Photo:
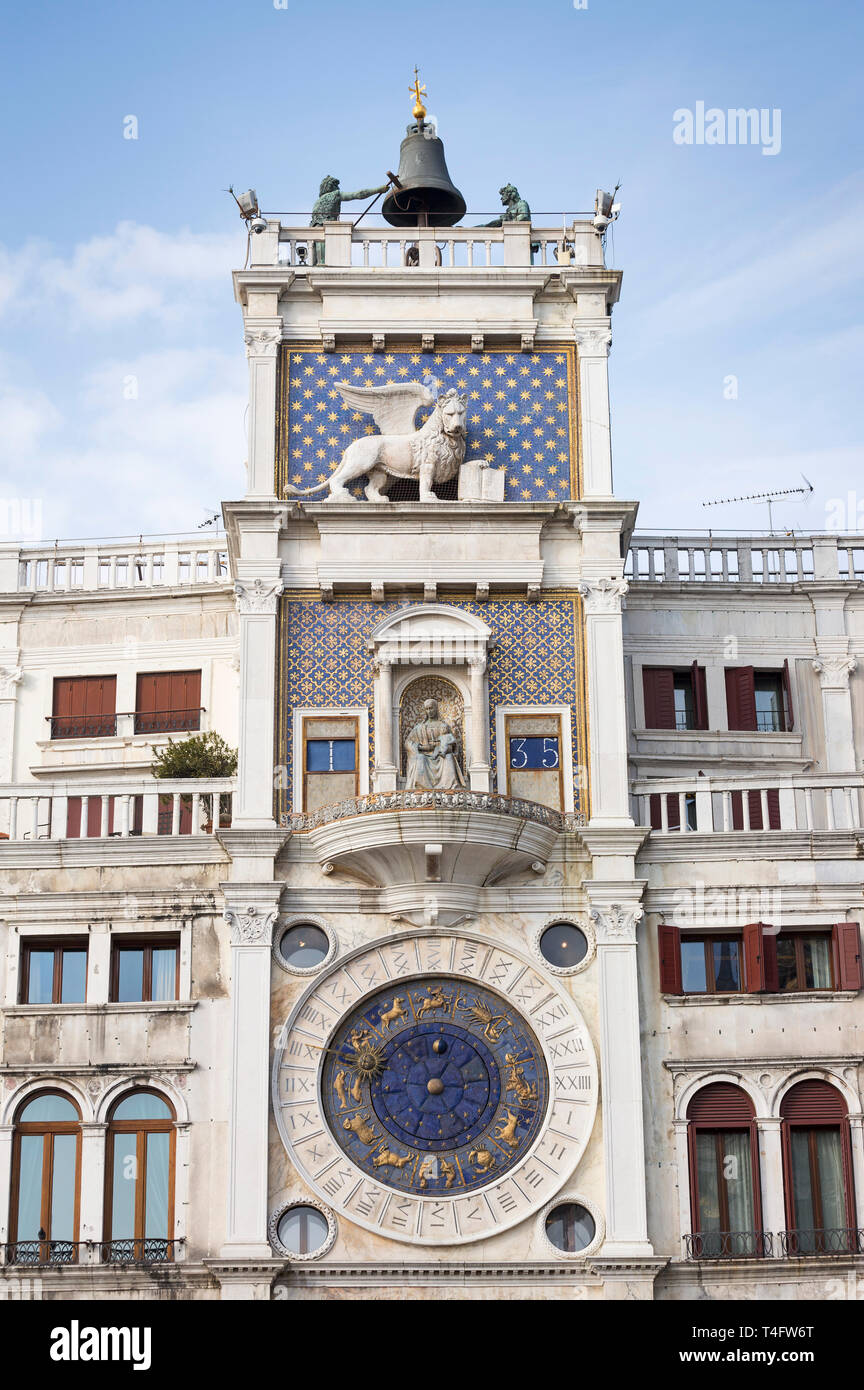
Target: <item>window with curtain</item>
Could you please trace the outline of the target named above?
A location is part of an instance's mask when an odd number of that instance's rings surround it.
[[[25,1004],[51,1004],[84,1002],[86,998],[87,952],[87,940],[47,941],[43,938],[22,942],[22,959],[21,982],[19,1001]]]
[[[45,1092],[25,1102],[17,1117],[14,1130],[10,1222],[10,1262],[22,1264],[69,1263],[77,1261],[80,1179],[80,1113],[70,1098],[58,1092]]]
[[[759,1175],[753,1106],[746,1092],[730,1083],[714,1083],[697,1092],[688,1108],[688,1121],[691,1179],[691,1215],[693,1232],[689,1239],[690,1254],[695,1258],[736,1258],[763,1254],[763,1239],[760,1229]]]
[[[114,1262],[164,1261],[173,1258],[175,1135],[174,1113],[164,1098],[152,1092],[139,1091],[123,1097],[113,1109],[108,1132],[105,1258]]]
[[[179,996],[179,937],[115,940],[112,944],[111,1002],[154,1002],[176,1000]]]
[[[786,1247],[789,1254],[857,1253],[858,1248],[853,1197],[851,1151],[846,1106],[841,1093],[827,1082],[815,1079],[799,1083],[787,1093],[782,1103],[787,1218]]]

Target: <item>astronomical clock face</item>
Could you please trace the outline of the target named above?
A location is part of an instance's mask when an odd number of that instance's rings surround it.
[[[274,1107],[281,1132],[292,1159],[316,1191],[353,1221],[388,1236],[416,1243],[443,1244],[477,1239],[516,1223],[547,1202],[571,1172],[587,1143],[596,1107],[596,1066],[588,1033],[568,996],[530,964],[479,939],[436,933],[398,939],[354,954],[307,991],[282,1034],[274,1065]]]

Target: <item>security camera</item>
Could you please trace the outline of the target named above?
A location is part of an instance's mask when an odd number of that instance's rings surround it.
[[[265,219],[259,215],[253,218],[249,224],[251,232],[258,234],[263,233],[267,228],[267,223]]]

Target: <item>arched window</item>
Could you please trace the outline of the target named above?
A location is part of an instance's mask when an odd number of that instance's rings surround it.
[[[104,1259],[114,1262],[159,1261],[173,1258],[175,1140],[176,1136],[174,1112],[162,1096],[150,1091],[138,1091],[124,1095],[115,1105],[109,1121],[106,1172],[106,1226]]]
[[[761,1225],[758,1148],[753,1105],[745,1091],[731,1083],[717,1082],[700,1089],[689,1103],[687,1115],[693,1233],[688,1239],[689,1258],[733,1258],[761,1256],[767,1252]]]
[[[43,1092],[24,1102],[16,1118],[14,1134],[10,1221],[10,1263],[71,1263],[77,1261],[79,1216],[81,1131],[79,1110],[69,1097],[59,1092]]]
[[[793,1255],[844,1253],[858,1253],[859,1243],[855,1219],[851,1148],[846,1104],[839,1090],[824,1080],[810,1079],[795,1084],[782,1099],[780,1110],[783,1123],[784,1185],[788,1228],[783,1239],[785,1253]]]

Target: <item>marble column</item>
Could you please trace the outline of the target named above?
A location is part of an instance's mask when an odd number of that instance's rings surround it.
[[[574,336],[578,351],[579,375],[579,397],[581,421],[583,477],[583,497],[588,498],[595,496],[609,497],[613,494],[611,455],[610,413],[608,380],[608,355],[612,337],[608,322],[582,324],[577,321],[574,325]]]
[[[79,1241],[101,1242],[105,1227],[105,1201],[111,1201],[111,1195],[105,1193],[105,1177],[107,1124],[103,1122],[83,1122],[81,1126],[82,1137],[80,1156],[81,1169],[80,1176]]]
[[[15,663],[0,665],[0,782],[9,783],[14,782],[14,741],[17,692],[23,673],[15,655],[7,653],[7,660],[10,655]]]
[[[235,585],[235,600],[239,617],[240,639],[240,679],[238,787],[233,813],[233,827],[272,826],[274,783],[275,657],[278,596],[284,591],[281,579],[238,579]]]
[[[232,1018],[229,1119],[228,1198],[226,1237],[220,1255],[243,1260],[273,1257],[267,1237],[270,1024],[269,1019],[272,934],[278,912],[281,883],[224,884],[225,902],[224,916],[230,929]]]
[[[278,354],[282,328],[281,321],[256,323],[247,319],[245,334],[249,367],[248,457],[247,497],[272,497],[275,492],[275,459],[276,391]]]
[[[392,659],[383,653],[378,653],[375,660],[375,768],[374,791],[384,793],[396,790],[397,766],[394,757]]]
[[[486,710],[486,696],[484,675],[486,667],[486,657],[475,656],[469,659],[471,710],[470,757],[468,771],[471,790],[484,792],[490,790],[490,765],[488,759],[488,744]]]
[[[819,656],[812,664],[820,679],[825,734],[826,768],[827,773],[856,773],[856,760],[850,678],[857,667],[857,659],[854,655],[825,653]]]
[[[612,885],[594,886],[588,881],[585,886],[592,905],[591,916],[596,928],[597,939],[603,1138],[606,1184],[606,1237],[599,1256],[609,1258],[650,1258],[655,1253],[648,1239],[641,1062],[636,945],[636,925],[643,915],[642,907],[632,901],[611,902]]]

